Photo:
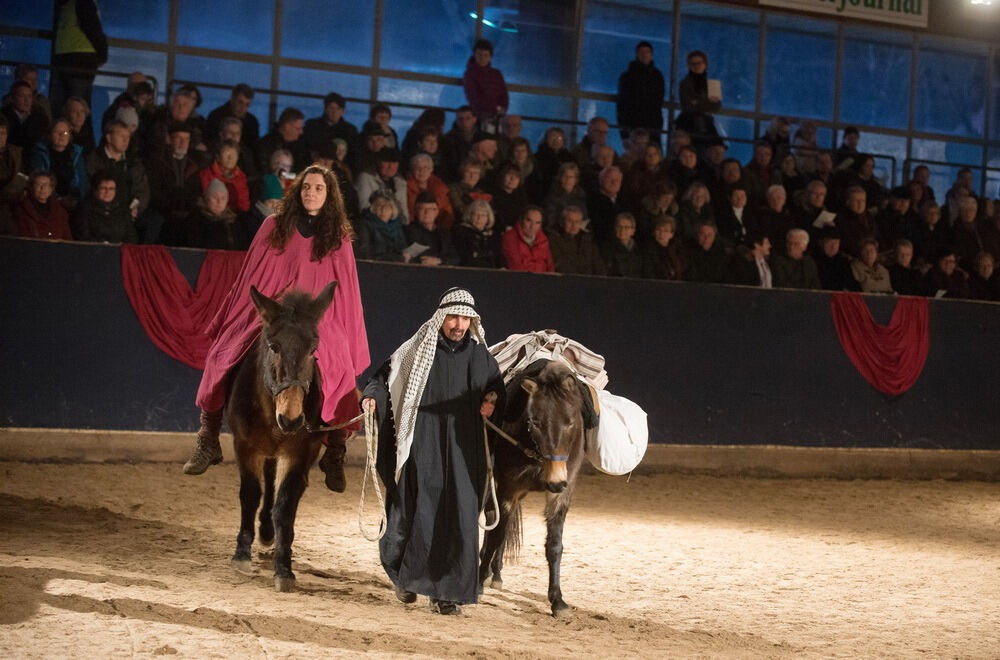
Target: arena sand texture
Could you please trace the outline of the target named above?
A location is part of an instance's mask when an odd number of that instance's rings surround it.
[[[566,526],[562,588],[575,616],[560,621],[548,615],[540,495],[528,497],[522,559],[504,570],[504,591],[487,590],[482,602],[457,618],[430,614],[425,598],[408,607],[397,602],[379,565],[376,546],[360,537],[357,516],[361,468],[349,469],[349,492],[339,496],[324,490],[317,470],[300,508],[295,545],[296,594],[275,593],[266,560],[255,577],[235,573],[229,565],[238,524],[236,468],[227,463],[198,478],[182,476],[179,464],[50,464],[0,463],[0,653],[4,658],[124,657],[317,658],[350,656],[491,657],[1000,657],[1000,484],[979,482],[787,480],[723,478],[661,474],[625,478],[585,475]]]

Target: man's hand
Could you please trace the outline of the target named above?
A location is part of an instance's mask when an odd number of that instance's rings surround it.
[[[374,399],[370,397],[365,397],[367,398],[362,399],[361,404],[362,410],[367,413],[370,412],[374,413],[376,405]]]
[[[496,392],[490,392],[485,395],[480,408],[480,414],[485,417],[490,417],[494,413],[497,396]]]

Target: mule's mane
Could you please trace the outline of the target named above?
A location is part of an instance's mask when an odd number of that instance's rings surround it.
[[[576,378],[573,372],[563,364],[553,360],[540,371],[533,379],[539,386],[539,391],[544,391],[554,398],[562,400],[572,405],[579,406],[581,402],[579,388],[575,387],[568,390],[562,385],[566,377]]]
[[[282,308],[282,316],[290,319],[288,320],[309,318],[309,310],[314,298],[308,293],[296,290],[292,290],[284,294],[280,300]]]

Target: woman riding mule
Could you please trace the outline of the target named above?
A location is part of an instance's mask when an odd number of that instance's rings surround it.
[[[369,365],[369,354],[349,224],[336,180],[329,169],[314,165],[303,170],[286,193],[278,213],[267,218],[255,236],[239,274],[221,308],[206,331],[215,338],[208,353],[196,401],[201,411],[201,424],[194,453],[184,467],[184,473],[197,475],[222,460],[219,436],[230,373],[260,336],[261,322],[250,295],[251,285],[271,299],[293,288],[316,296],[332,281],[337,281],[331,308],[319,321],[316,360],[322,392],[321,419],[332,426],[354,418],[358,407],[356,379]],[[329,433],[324,441],[328,448],[319,464],[326,474],[326,486],[337,493],[346,490],[343,461],[349,429]]]

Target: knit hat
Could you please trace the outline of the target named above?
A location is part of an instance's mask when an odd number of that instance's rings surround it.
[[[205,196],[209,197],[224,191],[228,198],[229,193],[224,183],[219,178],[213,178],[205,190]]]
[[[130,106],[122,106],[117,109],[115,116],[115,120],[123,123],[131,127],[138,127],[139,123],[139,117],[135,108]]]

